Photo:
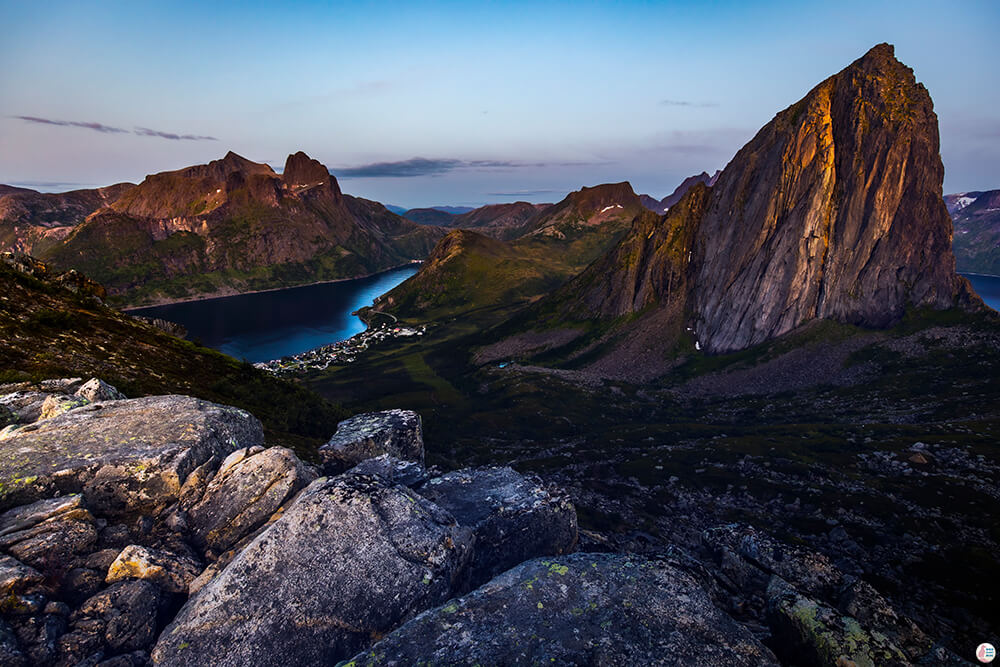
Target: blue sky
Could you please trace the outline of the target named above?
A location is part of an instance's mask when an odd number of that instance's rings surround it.
[[[802,3],[798,2],[437,3],[433,2],[45,3],[0,1],[0,19],[6,27],[0,51],[0,181],[55,190],[141,180],[146,174],[216,159],[230,150],[280,168],[287,154],[302,149],[338,173],[345,192],[405,206],[555,200],[584,185],[630,180],[637,191],[663,197],[686,175],[722,168],[761,125],[878,42],[888,41],[931,92],[940,119],[946,192],[1000,188],[1000,91],[994,70],[1000,59],[1000,4],[991,1]]]

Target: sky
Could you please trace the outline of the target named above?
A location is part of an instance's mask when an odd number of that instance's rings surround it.
[[[687,175],[719,169],[774,115],[879,42],[889,42],[931,92],[940,123],[945,192],[1000,188],[1000,90],[995,69],[1000,60],[1000,3],[993,0],[786,2],[709,1],[695,2],[232,2],[0,2],[0,181],[51,192],[105,185],[220,158],[230,150],[280,170],[287,155],[301,149],[331,168],[345,192],[399,206],[468,205],[511,201],[554,202],[579,187],[628,180],[636,191],[662,198]]]

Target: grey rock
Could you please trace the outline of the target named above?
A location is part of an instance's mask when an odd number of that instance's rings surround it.
[[[912,659],[916,659],[928,653],[933,643],[912,620],[901,614],[879,593],[869,584],[862,580],[855,580],[849,584],[841,594],[839,607],[841,611],[855,618],[867,629],[878,632],[885,636],[895,645],[899,647]]]
[[[42,380],[38,385],[39,389],[44,392],[66,394],[72,394],[85,383],[82,378],[76,378],[62,378]]]
[[[38,421],[50,419],[65,413],[69,411],[86,405],[90,403],[87,399],[75,396],[69,396],[61,394],[52,394],[47,397],[43,403]]]
[[[146,581],[138,580],[129,580],[116,583],[87,600],[71,617],[75,629],[81,620],[100,621],[103,632],[103,640],[114,652],[148,649],[156,638],[161,593],[158,587]]]
[[[706,530],[702,536],[702,542],[713,554],[721,572],[734,582],[746,594],[763,594],[774,573],[808,595],[828,599],[836,597],[844,583],[843,573],[822,554],[805,548],[786,544],[750,526],[739,524],[731,524]]]
[[[613,664],[618,665],[778,665],[772,653],[747,630],[717,609],[691,576],[661,561],[618,554],[579,554],[550,559],[535,559],[506,572],[467,595],[418,616],[352,659],[352,665],[395,665],[432,664],[465,665]]]
[[[0,442],[0,509],[37,500],[57,492],[84,492],[91,509],[107,516],[144,513],[154,515],[177,500],[182,486],[191,472],[214,456],[220,459],[235,448],[263,443],[263,431],[260,422],[244,411],[184,396],[158,396],[89,405],[19,429]]]
[[[7,427],[9,425],[16,424],[18,420],[17,415],[5,405],[0,404],[0,429]]]
[[[28,663],[27,658],[22,651],[19,645],[18,640],[13,628],[2,619],[0,619],[0,665],[7,667],[27,667]]]
[[[23,593],[33,590],[43,582],[43,576],[36,570],[7,555],[0,554],[0,596]]]
[[[17,636],[18,642],[30,665],[47,665],[55,661],[58,654],[57,640],[64,634],[66,627],[66,619],[60,616],[50,615],[41,615],[14,619],[10,621]]]
[[[0,396],[0,405],[4,406],[14,417],[13,423],[24,424],[34,422],[40,417],[43,405],[50,394],[31,390],[23,390]]]
[[[59,662],[66,665],[74,665],[78,667],[82,665],[94,665],[104,657],[104,622],[96,619],[79,620],[70,631],[60,637],[57,643]]]
[[[392,483],[410,487],[416,486],[427,480],[427,473],[423,465],[414,461],[406,461],[386,454],[363,461],[351,469],[348,473],[371,475],[377,475]]]
[[[132,578],[146,580],[158,585],[163,591],[177,593],[187,593],[189,583],[203,570],[200,563],[188,557],[137,545],[130,545],[122,551],[108,569],[106,583],[112,583]]]
[[[290,449],[274,447],[245,456],[245,449],[235,452],[223,462],[218,472],[208,485],[199,501],[187,510],[188,521],[197,544],[208,549],[215,555],[224,552],[263,524],[285,503],[317,477],[300,461]]]
[[[377,476],[345,475],[331,479],[321,478],[310,485],[273,525],[258,536],[219,574],[190,599],[160,637],[151,657],[159,665],[274,665],[331,664],[350,655],[417,612],[440,603],[450,595],[454,580],[468,560],[471,537],[443,510],[405,487],[391,486]]]
[[[883,634],[864,628],[858,620],[801,594],[778,576],[774,576],[767,588],[769,622],[774,638],[774,645],[783,659],[793,664],[810,665],[821,667],[828,665],[854,665],[862,667],[909,665],[906,654]]]
[[[42,613],[46,605],[46,600],[44,596],[40,594],[8,594],[0,603],[0,611],[9,616],[30,616]]]
[[[102,402],[127,399],[127,397],[111,385],[106,383],[98,378],[92,378],[75,391],[75,395],[83,398],[90,402]]]
[[[51,601],[46,603],[43,609],[43,613],[48,614],[52,614],[62,616],[67,616],[70,614],[71,610],[67,604],[57,601]]]
[[[449,511],[461,525],[471,529],[475,537],[474,555],[467,573],[464,589],[470,590],[502,572],[531,558],[563,554],[573,550],[577,540],[577,519],[575,509],[566,497],[546,490],[537,479],[526,478],[509,467],[483,467],[456,471],[430,480],[417,490],[421,495]]]
[[[87,555],[82,564],[85,567],[99,571],[106,572],[111,565],[118,557],[122,550],[119,548],[105,548]]]
[[[88,568],[71,568],[62,579],[59,593],[61,597],[74,604],[78,604],[97,593],[104,585],[105,574]]]
[[[340,423],[334,436],[319,449],[326,474],[335,474],[348,469],[367,459],[387,454],[400,459],[424,463],[424,450],[422,424],[421,418],[416,412],[396,409],[386,411],[361,414]]]
[[[97,542],[98,536],[94,518],[84,506],[80,494],[65,497],[43,500],[7,511],[0,515],[0,547],[25,564],[44,571],[67,569],[74,557],[91,551]]]

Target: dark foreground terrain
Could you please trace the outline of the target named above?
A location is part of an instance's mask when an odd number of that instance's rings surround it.
[[[396,406],[420,411],[429,434],[428,461],[450,467],[501,461],[566,488],[578,510],[583,548],[656,554],[676,549],[704,555],[703,530],[721,523],[742,521],[823,553],[843,571],[874,584],[927,632],[963,654],[1000,628],[997,588],[982,585],[1000,575],[1000,446],[1000,323],[994,313],[973,316],[954,311],[912,314],[895,328],[880,332],[824,322],[740,353],[718,356],[690,355],[660,382],[641,384],[604,380],[583,372],[494,361],[477,367],[473,361],[483,337],[468,316],[435,326],[421,341],[385,344],[354,364],[309,376],[305,383],[353,411]],[[767,614],[763,600],[733,595],[727,610],[740,620],[757,624]]]

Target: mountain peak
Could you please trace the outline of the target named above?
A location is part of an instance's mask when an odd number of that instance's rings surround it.
[[[872,62],[883,63],[889,61],[900,62],[895,58],[894,45],[883,42],[874,46],[855,62]]]
[[[301,150],[287,157],[282,177],[285,187],[294,190],[302,190],[319,186],[332,187],[338,196],[340,192],[339,187],[327,168],[317,160],[311,158]]]
[[[838,73],[826,79],[764,126],[734,157],[712,186],[706,172],[684,182],[696,182],[662,219],[650,214],[636,220],[617,246],[539,306],[538,312],[558,312],[563,319],[607,318],[643,312],[644,324],[623,332],[622,355],[657,345],[670,347],[693,337],[696,348],[714,354],[741,350],[785,334],[813,320],[824,319],[868,327],[889,327],[911,308],[980,307],[966,280],[955,273],[951,222],[940,192],[944,171],[940,156],[937,120],[928,91],[917,82],[911,69],[895,59],[892,45],[880,44]],[[639,339],[655,330],[658,341]]]

